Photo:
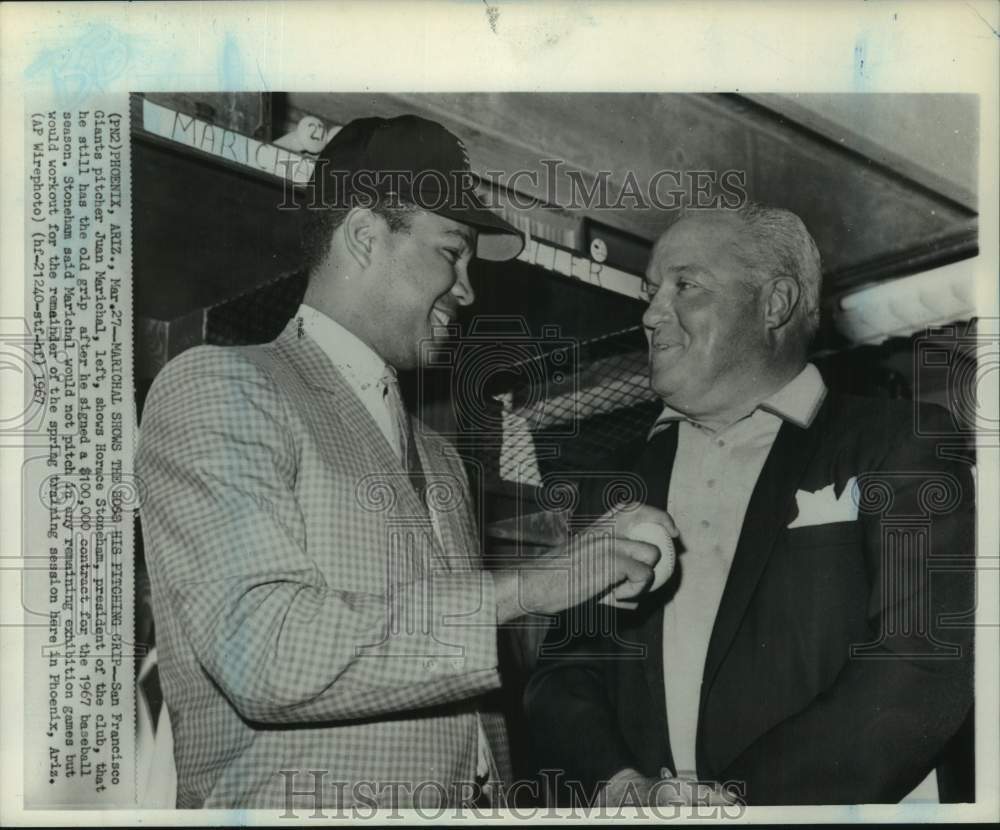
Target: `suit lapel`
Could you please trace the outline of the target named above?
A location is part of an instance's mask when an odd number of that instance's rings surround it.
[[[654,435],[644,446],[634,469],[646,484],[646,503],[661,510],[666,510],[670,475],[675,457],[678,443],[678,429],[676,421]]]
[[[642,663],[644,675],[653,704],[653,726],[663,736],[667,751],[665,762],[672,770],[674,764],[670,742],[666,708],[663,655],[663,623],[665,602],[670,591],[662,589],[643,598],[638,612],[645,615],[637,630],[639,642],[646,648],[646,656]],[[678,444],[678,425],[674,423],[652,437],[642,450],[635,472],[641,476],[646,486],[646,503],[659,509],[666,510],[672,469]],[[669,580],[665,588],[672,584]]]
[[[303,382],[331,397],[330,410],[350,436],[345,443],[369,454],[372,458],[371,473],[383,472],[391,478],[391,483],[398,499],[397,516],[425,516],[427,511],[407,479],[405,468],[390,446],[369,412],[347,381],[314,341],[306,335],[298,332],[293,318],[274,342],[274,346],[293,366]],[[439,566],[450,567],[432,528],[427,528],[432,554]]]
[[[795,494],[814,455],[828,413],[828,403],[824,402],[810,427],[805,430],[787,421],[783,422],[758,479],[746,511],[744,522],[720,604],[708,648],[701,692],[702,709],[717,672],[735,636],[780,532],[787,526],[795,500]]]
[[[419,428],[414,428],[414,439],[426,479],[428,509],[434,511],[443,549],[443,561],[449,570],[469,570],[479,568],[479,537],[472,518],[468,501],[470,496],[461,467],[461,461],[451,446],[424,439]]]

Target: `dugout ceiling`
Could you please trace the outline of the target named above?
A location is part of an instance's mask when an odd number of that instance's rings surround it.
[[[817,239],[828,276],[840,287],[878,278],[915,260],[966,256],[975,239],[978,126],[978,99],[971,95],[834,95],[572,94],[496,93],[492,94],[370,95],[322,93],[288,95],[290,112],[312,112],[339,124],[364,114],[393,115],[411,111],[439,120],[466,140],[473,168],[479,172],[530,169],[538,174],[539,188],[526,175],[518,178],[518,188],[545,200],[547,196],[544,158],[565,162],[561,171],[577,169],[591,185],[601,171],[610,171],[610,193],[620,192],[630,171],[642,187],[661,171],[745,172],[747,193],[754,200],[798,212]],[[668,212],[626,208],[618,210],[582,210],[588,216],[648,240],[654,239],[671,220]]]

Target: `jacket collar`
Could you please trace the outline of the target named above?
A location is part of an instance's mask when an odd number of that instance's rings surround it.
[[[388,370],[394,372],[374,350],[341,324],[303,302],[290,322],[298,335],[308,335],[322,351],[326,357],[351,384],[359,388],[378,383]]]
[[[801,427],[788,419],[782,424],[752,493],[711,636],[704,669],[701,692],[702,710],[719,669],[731,646],[778,538],[791,519],[795,504],[795,495],[816,453],[830,418],[830,403],[827,399],[822,402],[807,428]]]
[[[664,606],[677,588],[677,578],[671,578],[658,591],[641,598],[638,613],[645,615],[638,627],[638,635],[647,652],[642,665],[645,678],[654,706],[650,727],[664,737],[667,753],[664,763],[674,768],[665,705],[666,698],[662,656],[663,652],[663,628]],[[660,509],[666,509],[670,477],[678,443],[678,430],[674,428],[665,428],[656,433],[641,447],[639,459],[635,469],[646,485],[645,503]]]

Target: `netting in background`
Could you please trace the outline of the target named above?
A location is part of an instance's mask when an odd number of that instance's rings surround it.
[[[532,378],[533,382],[515,386],[498,395],[504,410],[504,435],[495,465],[498,480],[538,486],[546,473],[555,471],[578,472],[604,470],[614,463],[623,447],[646,435],[662,405],[649,388],[646,343],[640,327],[635,326],[576,345],[574,359],[561,359],[555,350],[536,360],[536,366],[519,374]],[[565,374],[573,373],[571,382],[566,384]],[[549,389],[558,390],[556,394],[545,394]]]

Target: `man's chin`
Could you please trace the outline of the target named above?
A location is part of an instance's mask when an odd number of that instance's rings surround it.
[[[441,353],[447,349],[444,338],[435,337],[429,333],[420,339],[416,345],[416,349],[413,354],[407,357],[408,365],[401,368],[431,370],[441,368],[447,361],[442,360]]]
[[[650,362],[650,388],[662,398],[674,392],[682,379],[682,374],[675,362],[665,365],[666,361],[653,358]]]
[[[445,342],[457,336],[457,325],[453,322],[445,325],[435,320],[431,320],[427,327],[427,332],[426,336],[436,342]]]
[[[446,343],[451,339],[450,334],[445,328],[435,323],[426,323],[416,331],[416,353],[414,360],[421,363],[427,363],[427,352],[432,352],[438,347]]]

